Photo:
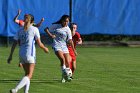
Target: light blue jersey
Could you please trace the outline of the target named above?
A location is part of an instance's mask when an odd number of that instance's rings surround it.
[[[69,53],[67,47],[67,41],[71,39],[72,39],[71,31],[69,27],[68,26],[66,27],[62,27],[61,24],[54,24],[49,28],[50,32],[51,32],[57,37],[53,39],[53,44],[52,45],[55,51],[61,50],[62,51],[65,53]]]
[[[19,30],[14,38],[15,40],[19,41],[19,47],[20,45],[19,54],[20,58],[21,56],[22,61],[25,61],[26,63],[26,61],[30,63],[34,63],[35,62],[36,53],[35,44],[35,40],[39,38],[40,38],[40,36],[38,28],[34,27],[35,26],[30,26],[27,31],[23,31],[25,30],[23,28]],[[34,62],[32,62],[33,60]]]

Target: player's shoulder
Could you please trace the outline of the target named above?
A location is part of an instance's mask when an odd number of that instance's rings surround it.
[[[67,29],[67,30],[71,31],[69,26],[66,26],[65,29]]]
[[[38,33],[39,33],[39,29],[38,28],[34,26],[30,26],[29,31],[31,33],[35,33],[33,34]]]
[[[52,24],[49,28],[50,31],[52,31],[61,27],[60,26],[59,24]]]
[[[53,24],[49,27],[58,28],[62,27],[61,26],[60,24]]]
[[[38,30],[38,28],[34,26],[30,26],[30,29],[33,30]]]
[[[76,31],[75,33],[76,35],[80,35],[80,33]]]

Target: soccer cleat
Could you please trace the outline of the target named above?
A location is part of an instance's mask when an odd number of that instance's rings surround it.
[[[61,81],[63,83],[65,83],[66,81],[63,77]]]
[[[10,93],[17,93],[16,90],[17,89],[12,89],[11,88]]]
[[[75,78],[71,77],[69,77],[73,80]]]
[[[67,76],[65,70],[63,70],[62,73],[62,78],[61,82],[63,83],[67,82],[66,81]]]

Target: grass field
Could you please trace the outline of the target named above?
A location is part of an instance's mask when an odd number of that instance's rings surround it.
[[[72,82],[63,83],[63,84],[60,82],[61,76],[59,64],[59,61],[54,54],[51,48],[50,49],[50,54],[46,54],[41,50],[37,47],[37,62],[33,78],[31,81],[30,93],[140,93],[140,48],[112,47],[112,48],[107,47],[103,48],[104,47],[97,48],[93,47],[95,48],[77,48],[77,50],[79,54],[77,58],[77,69],[74,75],[73,76],[74,78]],[[18,47],[16,50],[14,54],[12,64],[7,64],[6,61],[9,54],[10,48],[2,47],[0,47],[0,93],[9,93],[9,89],[14,88],[15,86],[22,77],[24,73],[22,68],[18,68]],[[17,93],[23,93],[23,90],[21,90]]]

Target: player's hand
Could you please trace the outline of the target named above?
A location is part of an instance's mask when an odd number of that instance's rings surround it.
[[[12,56],[9,56],[8,60],[7,58],[7,63],[10,64],[12,59]]]
[[[49,53],[49,49],[46,47],[45,46],[44,51],[45,53]]]
[[[54,35],[51,36],[53,39],[57,37]]]
[[[75,53],[75,57],[76,56],[78,55],[76,49],[74,53]]]
[[[42,23],[44,20],[44,18],[42,18],[41,21]]]
[[[21,12],[20,8],[18,11],[18,14],[22,13]]]

